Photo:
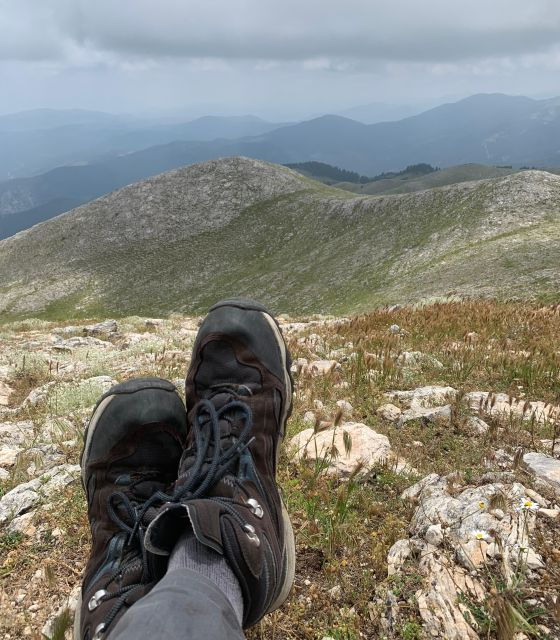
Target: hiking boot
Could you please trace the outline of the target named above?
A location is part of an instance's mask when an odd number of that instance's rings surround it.
[[[105,637],[125,611],[152,588],[166,571],[165,558],[148,553],[144,546],[145,529],[157,507],[170,498],[164,492],[175,480],[186,437],[186,410],[173,384],[157,378],[142,378],[128,381],[113,387],[100,400],[95,408],[85,434],[85,443],[81,458],[81,476],[88,503],[88,515],[92,538],[92,550],[85,572],[74,624],[74,640],[99,640]]]
[[[234,299],[220,302],[211,308],[198,333],[186,382],[189,433],[187,445],[180,464],[172,501],[162,506],[146,532],[146,547],[154,553],[169,554],[183,530],[192,530],[199,542],[223,555],[239,580],[244,600],[243,628],[251,627],[267,613],[279,607],[286,599],[293,583],[295,566],[295,547],[292,527],[275,480],[279,450],[292,404],[291,360],[277,323],[264,307],[253,301]]]

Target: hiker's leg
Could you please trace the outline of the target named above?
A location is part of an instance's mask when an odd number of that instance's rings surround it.
[[[224,594],[212,580],[197,572],[187,569],[177,569],[169,571],[150,593],[136,603],[121,618],[107,640],[155,640],[159,639],[172,640],[241,640],[245,638],[235,611]]]

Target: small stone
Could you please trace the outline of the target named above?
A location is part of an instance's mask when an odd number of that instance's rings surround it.
[[[386,420],[392,422],[397,422],[400,417],[402,412],[400,408],[393,404],[389,403],[381,406],[376,411],[377,415]]]
[[[418,405],[422,407],[433,407],[447,404],[456,397],[457,391],[453,388],[448,386],[444,387],[440,386],[426,386],[410,390],[399,391],[399,390],[388,392],[385,396],[390,401],[396,400],[406,406],[411,407]]]
[[[504,516],[505,518],[505,512],[501,509],[497,508],[489,511],[489,513],[493,516],[498,520],[503,520]]]
[[[41,608],[39,604],[35,603],[28,607],[28,611],[32,612],[36,612],[37,611]]]
[[[291,371],[293,373],[298,373],[306,368],[308,364],[308,360],[305,358],[299,358],[292,362]]]
[[[336,406],[340,408],[344,417],[349,417],[352,415],[353,411],[353,406],[348,401],[344,400],[340,400],[336,402]]]
[[[13,519],[7,527],[7,531],[11,533],[20,533],[28,537],[32,537],[36,532],[36,528],[33,523],[35,511],[30,511]]]
[[[65,532],[61,529],[57,527],[58,528],[53,529],[51,533],[52,536],[56,538],[60,538],[63,537],[64,533]]]
[[[48,395],[50,388],[55,384],[54,380],[31,391],[23,402],[23,406],[29,405],[33,406],[37,406],[44,403]]]
[[[44,637],[51,638],[54,632],[56,620],[67,611],[72,619],[76,610],[81,591],[81,585],[77,584],[72,590],[70,594],[55,613],[45,624],[42,629],[42,633]]]
[[[389,332],[393,334],[399,334],[401,329],[400,330],[400,326],[396,324],[392,324],[389,328]]]
[[[307,424],[315,424],[316,420],[315,412],[311,411],[306,411],[303,417],[303,422]]]
[[[388,568],[388,575],[391,576],[398,572],[402,567],[407,559],[412,555],[413,550],[409,539],[402,539],[395,542],[388,552],[387,560]]]
[[[560,514],[560,510],[558,509],[552,509],[542,508],[539,510],[539,514],[543,515],[551,519],[553,519],[557,518]]]
[[[331,598],[336,600],[340,598],[341,596],[342,590],[340,585],[335,585],[335,586],[328,590],[328,592]]]
[[[92,325],[86,326],[84,329],[84,335],[88,336],[92,336],[96,337],[101,335],[106,336],[116,333],[118,328],[116,320],[108,320]]]
[[[437,369],[443,369],[443,364],[438,360],[432,356],[418,351],[410,352],[405,351],[398,356],[397,363],[402,366],[411,368],[416,367],[430,366]]]
[[[150,329],[156,329],[162,326],[164,320],[160,319],[151,318],[145,320],[145,326]]]
[[[469,429],[475,433],[480,435],[484,434],[488,431],[490,427],[486,422],[479,418],[475,416],[471,416],[466,420],[466,425]]]
[[[44,569],[40,568],[42,569],[37,569],[34,574],[32,580],[35,581],[40,581],[44,579],[45,575]]]
[[[5,406],[9,405],[9,399],[13,392],[13,390],[9,385],[2,381],[0,381],[0,405]]]
[[[443,542],[444,538],[442,529],[441,524],[434,524],[429,526],[425,534],[425,538],[428,543],[434,546],[440,546]]]
[[[305,369],[306,373],[307,373],[314,377],[319,376],[324,376],[328,375],[341,368],[341,364],[334,360],[317,360],[309,363]]]
[[[314,408],[319,411],[325,410],[324,409],[325,407],[323,402],[321,400],[317,399],[316,398],[313,402]]]

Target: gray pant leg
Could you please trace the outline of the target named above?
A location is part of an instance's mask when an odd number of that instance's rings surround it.
[[[188,569],[176,569],[166,574],[150,593],[136,603],[124,614],[110,634],[107,640],[246,640],[234,611],[226,597],[214,583],[202,575]]]

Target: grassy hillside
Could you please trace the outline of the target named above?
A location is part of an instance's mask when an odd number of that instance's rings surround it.
[[[435,296],[559,297],[560,271],[557,246],[560,239],[560,178],[549,173],[529,171],[502,178],[401,195],[361,197],[311,181],[287,169],[239,157],[221,160],[168,173],[127,188],[0,242],[0,311],[5,319],[33,313],[61,319],[69,315],[199,312],[219,297],[233,294],[257,296],[276,310],[292,312],[349,312],[393,302],[411,302]]]
[[[506,176],[516,172],[517,170],[471,163],[442,169],[419,177],[406,174],[391,178],[373,181],[362,184],[355,184],[347,182],[338,182],[335,186],[358,194],[365,195],[408,193],[470,181],[488,179]]]

